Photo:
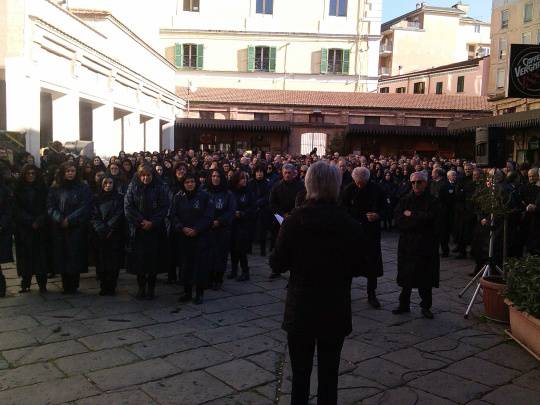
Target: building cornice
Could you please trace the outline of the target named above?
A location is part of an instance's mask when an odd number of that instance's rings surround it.
[[[292,37],[305,38],[315,38],[319,39],[324,38],[354,40],[360,39],[369,40],[376,40],[381,38],[381,35],[371,35],[365,34],[361,35],[351,34],[310,33],[300,32],[280,32],[258,31],[217,30],[186,29],[172,28],[163,28],[159,30],[161,35],[165,35],[172,36],[180,34],[192,34],[214,36],[218,34],[222,35],[239,36],[277,37],[283,37],[288,38]]]

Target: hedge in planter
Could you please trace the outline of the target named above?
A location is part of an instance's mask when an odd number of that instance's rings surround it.
[[[507,262],[505,270],[508,272],[507,287],[505,296],[521,311],[524,311],[540,320],[540,256],[527,256],[527,257],[516,259],[511,259]]]

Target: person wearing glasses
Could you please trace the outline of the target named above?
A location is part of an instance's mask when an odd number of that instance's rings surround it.
[[[422,315],[428,319],[433,319],[432,306],[432,287],[439,287],[439,272],[440,268],[439,249],[440,225],[440,205],[438,199],[429,193],[427,176],[422,170],[412,174],[410,178],[412,191],[400,200],[395,211],[396,224],[400,233],[398,248],[398,270],[397,283],[402,289],[399,299],[399,306],[391,312],[395,314],[401,314],[410,312],[410,298],[413,287],[418,289],[421,300]]]

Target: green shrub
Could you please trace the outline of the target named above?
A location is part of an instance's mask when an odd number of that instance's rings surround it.
[[[506,295],[520,311],[524,311],[537,318],[540,318],[540,256],[527,256],[527,257],[516,259],[511,259],[506,263],[505,268],[508,272]]]

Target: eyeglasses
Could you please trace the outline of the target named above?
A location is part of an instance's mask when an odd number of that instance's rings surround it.
[[[425,181],[419,180],[421,181],[411,181],[411,184],[414,184],[412,185],[416,184],[420,184],[424,182]]]

